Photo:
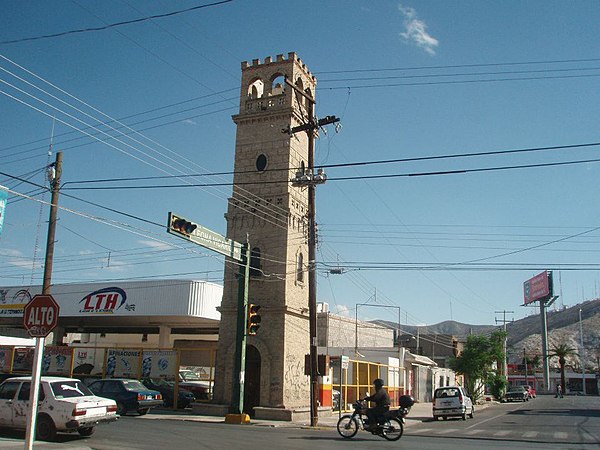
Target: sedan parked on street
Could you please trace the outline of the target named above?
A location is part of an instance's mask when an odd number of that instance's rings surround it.
[[[42,440],[55,440],[57,432],[77,432],[82,436],[91,436],[95,430],[95,426],[101,423],[108,423],[117,420],[117,406],[115,401],[94,395],[80,380],[68,378],[44,376],[40,381],[36,426],[36,438]],[[4,381],[0,386],[0,426],[9,428],[22,429],[27,429],[27,416],[30,406],[31,377],[12,377]]]
[[[147,388],[158,391],[162,394],[164,406],[170,407],[174,407],[175,389],[175,381],[168,381],[157,378],[147,378],[140,381],[147,387]],[[190,391],[181,387],[178,389],[177,402],[177,407],[183,409],[189,406],[193,402],[195,401],[195,395]]]
[[[130,379],[103,379],[92,382],[89,385],[90,390],[98,395],[115,400],[117,405],[117,413],[120,415],[125,415],[130,412],[136,412],[140,415],[145,415],[152,407],[161,406],[163,405],[162,393],[149,389],[138,380]]]
[[[528,389],[524,386],[512,386],[508,388],[508,389],[503,399],[504,402],[519,401],[525,402],[529,400],[530,396]]]

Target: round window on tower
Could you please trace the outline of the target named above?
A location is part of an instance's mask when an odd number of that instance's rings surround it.
[[[261,172],[265,170],[267,166],[267,159],[266,155],[262,154],[260,155],[259,155],[256,161],[256,167],[259,172]]]

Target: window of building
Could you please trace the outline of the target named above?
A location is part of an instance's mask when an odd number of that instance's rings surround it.
[[[256,163],[256,167],[259,172],[264,172],[262,171],[266,170],[268,159],[267,161],[267,156],[263,154],[262,154],[257,157]]]
[[[297,260],[296,277],[296,281],[299,282],[303,282],[304,280],[304,271],[303,254],[299,252]]]

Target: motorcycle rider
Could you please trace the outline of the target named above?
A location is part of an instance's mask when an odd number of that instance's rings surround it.
[[[364,430],[371,431],[376,430],[378,419],[383,417],[388,410],[389,412],[390,400],[388,392],[383,387],[384,383],[383,380],[378,378],[373,381],[373,384],[375,388],[375,393],[372,395],[367,395],[364,400],[375,403],[375,407],[368,408],[366,412],[368,420],[368,425]]]

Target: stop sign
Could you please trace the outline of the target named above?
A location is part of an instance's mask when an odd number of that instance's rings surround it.
[[[35,295],[31,301],[24,307],[23,322],[25,328],[31,337],[46,337],[57,325],[60,307],[51,295],[40,294],[42,295]]]

